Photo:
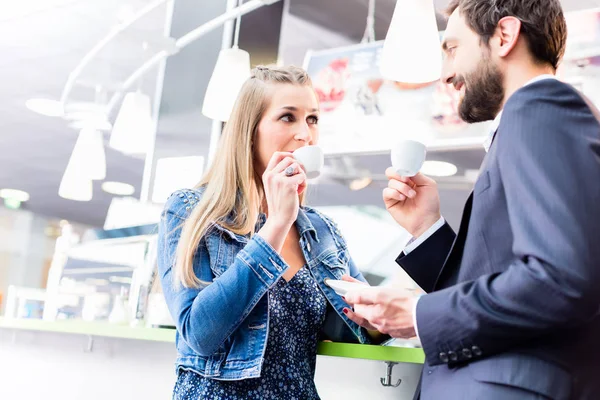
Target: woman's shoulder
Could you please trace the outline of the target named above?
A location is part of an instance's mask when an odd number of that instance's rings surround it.
[[[187,189],[181,189],[174,192],[170,195],[165,204],[163,211],[163,216],[168,214],[185,220],[200,200],[204,191],[204,187],[199,188]]]
[[[321,211],[311,207],[303,206],[303,209],[306,215],[313,225],[319,234],[324,231],[328,232],[342,243],[339,244],[345,244],[342,235],[336,222],[332,218]]]
[[[315,221],[324,223],[333,227],[337,228],[337,224],[335,223],[333,219],[324,213],[312,207],[306,206],[302,207],[306,214],[309,219],[314,223]]]

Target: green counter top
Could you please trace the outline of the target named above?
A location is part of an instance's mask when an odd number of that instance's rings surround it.
[[[85,335],[162,342],[175,342],[175,331],[171,329],[165,329],[138,327],[131,327],[127,325],[116,325],[98,322],[68,321],[47,322],[39,320],[21,319],[9,319],[0,317],[0,328]],[[422,364],[424,360],[424,354],[421,348],[409,348],[389,346],[379,346],[326,342],[321,342],[318,347],[318,354],[328,356],[397,362],[402,363],[417,363]]]
[[[423,364],[425,359],[424,353],[421,348],[413,348],[390,346],[384,346],[366,345],[342,343],[324,342],[320,342],[318,348],[318,354],[328,356],[373,360],[384,361],[389,361],[401,363],[412,363]]]
[[[175,330],[171,329],[159,329],[140,327],[132,327],[128,325],[120,325],[98,322],[72,321],[65,321],[49,322],[40,320],[28,319],[24,319],[0,318],[0,328],[7,328],[25,330],[86,335],[104,337],[142,340],[164,342],[175,342]]]

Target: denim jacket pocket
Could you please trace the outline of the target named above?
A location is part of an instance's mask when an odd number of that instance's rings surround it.
[[[348,253],[346,249],[342,250],[335,250],[327,252],[319,257],[319,259],[334,276],[338,279],[349,272],[348,263]]]

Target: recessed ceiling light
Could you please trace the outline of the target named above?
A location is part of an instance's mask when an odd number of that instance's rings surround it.
[[[21,202],[25,202],[29,200],[30,199],[30,195],[26,192],[21,190],[14,189],[10,189],[6,188],[7,189],[0,189],[0,198],[8,199],[17,201]]]
[[[477,169],[467,169],[466,171],[465,169],[464,175],[466,180],[472,183],[475,183],[479,175],[479,170]]]
[[[370,177],[364,177],[362,178],[356,179],[351,181],[349,185],[349,188],[353,191],[358,191],[364,189],[372,183],[372,178]]]
[[[447,162],[437,161],[425,161],[421,169],[421,171],[423,174],[431,176],[444,177],[452,176],[456,174],[458,170],[455,165]]]
[[[25,106],[30,110],[39,114],[52,117],[58,117],[63,116],[64,112],[63,107],[60,101],[48,99],[40,98],[33,98],[25,101]]]
[[[111,194],[123,196],[127,196],[131,195],[135,192],[135,188],[131,185],[126,183],[118,182],[114,182],[109,181],[102,183],[102,189],[106,192]]]

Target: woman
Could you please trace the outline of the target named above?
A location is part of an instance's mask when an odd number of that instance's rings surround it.
[[[159,225],[159,274],[168,306],[177,326],[178,376],[173,399],[270,399],[275,398],[319,399],[314,383],[317,343],[319,339],[370,343],[369,334],[346,317],[343,300],[323,283],[326,278],[339,279],[346,274],[365,281],[348,254],[346,245],[332,221],[313,209],[302,206],[306,184],[306,175],[291,153],[301,147],[315,144],[318,139],[318,102],[306,72],[297,67],[275,68],[257,67],[241,90],[212,165],[196,189],[176,191],[168,200]]]

